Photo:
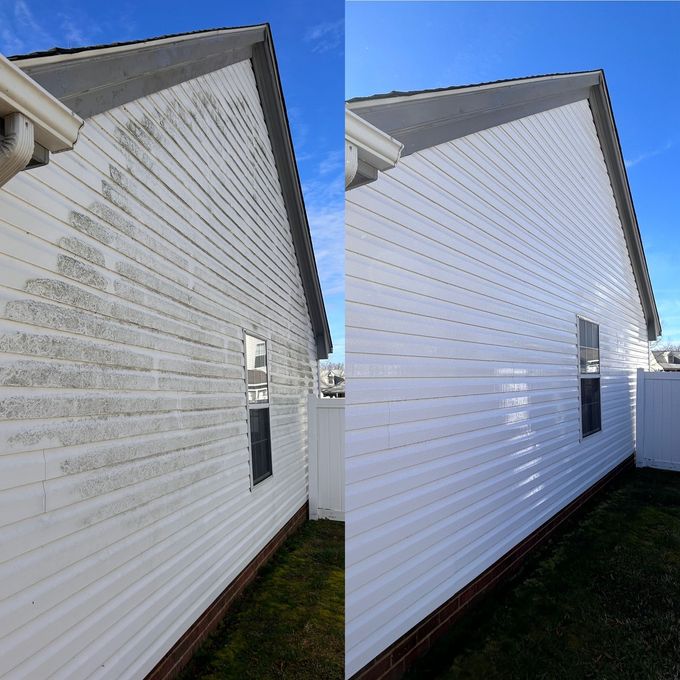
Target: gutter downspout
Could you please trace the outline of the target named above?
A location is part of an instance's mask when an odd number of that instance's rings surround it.
[[[31,159],[34,151],[34,125],[22,113],[14,112],[4,118],[4,124],[5,132],[4,136],[0,136],[0,188],[19,172],[24,169]]]

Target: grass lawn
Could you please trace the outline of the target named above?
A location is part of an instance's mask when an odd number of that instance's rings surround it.
[[[195,655],[181,677],[185,680],[266,680],[270,679],[321,680],[342,680],[344,665],[344,527],[342,523],[321,520],[307,523],[284,544],[226,616],[220,626]]]
[[[571,521],[551,543],[545,546],[517,577],[501,591],[489,596],[482,605],[459,622],[406,676],[412,679],[443,678],[475,680],[512,679],[548,679],[649,680],[680,678],[680,473],[662,472],[646,469],[629,472],[615,487],[587,508],[586,513]]]

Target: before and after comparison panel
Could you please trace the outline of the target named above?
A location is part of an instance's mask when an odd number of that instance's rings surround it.
[[[680,179],[680,2],[294,1],[97,3],[92,0],[0,0],[0,680],[670,680],[680,677]]]

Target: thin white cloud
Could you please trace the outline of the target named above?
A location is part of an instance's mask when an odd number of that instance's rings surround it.
[[[14,17],[16,22],[15,29],[17,34],[22,35],[30,35],[33,40],[38,41],[46,47],[51,47],[57,44],[58,41],[54,38],[50,31],[41,24],[34,16],[28,4],[25,0],[16,0],[14,7]]]
[[[310,132],[309,125],[305,122],[304,113],[299,107],[292,106],[288,108],[288,118],[292,136],[297,150],[297,155],[298,163],[301,159],[302,154],[301,150],[305,148],[310,137]]]
[[[100,31],[96,28],[87,30],[83,26],[88,25],[79,18],[70,15],[61,13],[59,16],[61,21],[60,26],[62,30],[62,41],[68,47],[78,47],[93,44],[95,41],[95,36]]]
[[[334,150],[327,154],[327,156],[319,163],[318,172],[322,177],[331,173],[338,172],[342,169],[344,160],[344,154],[342,150]]]
[[[331,51],[343,45],[344,37],[344,20],[340,19],[334,22],[324,22],[311,27],[307,31],[304,38],[305,42],[312,43],[311,48],[313,52],[320,53]]]
[[[329,181],[318,179],[305,183],[303,188],[305,199],[308,219],[313,240],[316,259],[324,294],[329,296],[341,293],[344,289],[344,193],[341,175]]]
[[[663,145],[648,152],[646,152],[632,159],[625,159],[624,163],[626,168],[631,168],[645,160],[662,154],[669,150],[674,146],[675,142],[670,140]]]
[[[0,21],[3,25],[0,31],[0,52],[9,55],[20,53],[24,50],[24,42],[17,36],[15,32],[8,28],[2,16],[0,17]]]
[[[117,40],[127,39],[134,25],[128,18],[130,11],[128,5],[118,6],[108,20],[100,17],[96,20],[83,9],[66,0],[56,0],[48,17],[32,9],[34,5],[30,0],[0,0],[0,52],[9,55],[49,49],[56,46],[67,47],[79,47],[99,42],[101,35],[108,33],[115,35]]]
[[[344,361],[344,176],[341,171],[321,173],[317,165],[315,173],[303,183],[303,191],[317,265],[327,313],[331,325],[334,347],[333,360]],[[333,153],[326,155],[332,161]]]

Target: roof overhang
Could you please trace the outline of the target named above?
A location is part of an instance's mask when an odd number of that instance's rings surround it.
[[[661,335],[661,327],[632,198],[603,70],[578,73],[549,75],[456,88],[405,93],[394,93],[350,100],[347,105],[350,111],[391,137],[404,143],[403,157],[424,149],[527,116],[585,99],[589,102],[622,226],[646,321],[648,339],[655,340]]]
[[[17,66],[62,103],[84,119],[137,99],[247,59],[251,60],[278,172],[312,325],[315,335],[318,359],[326,358],[332,351],[332,342],[320,285],[287,116],[270,28],[268,24],[210,30],[135,42],[76,49],[58,49],[12,58]]]

